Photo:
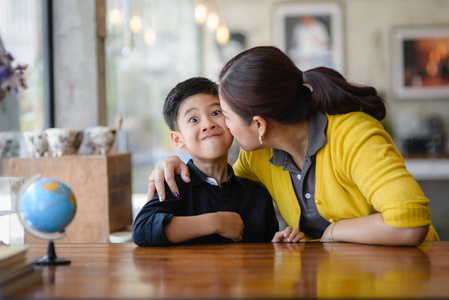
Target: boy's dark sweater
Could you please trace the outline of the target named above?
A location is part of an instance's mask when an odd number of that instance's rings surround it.
[[[180,192],[179,200],[171,194],[170,189],[166,185],[166,200],[160,203],[157,195],[150,201],[146,203],[134,220],[133,229],[133,241],[140,246],[166,246],[173,245],[167,238],[164,232],[164,226],[169,223],[173,216],[190,216],[221,211],[227,211],[239,213],[244,223],[244,230],[242,242],[270,242],[279,227],[273,207],[272,199],[267,191],[258,184],[247,179],[235,176],[231,166],[228,164],[228,179],[223,183],[221,188],[205,182],[207,176],[198,169],[191,159],[187,165],[189,167],[191,183],[186,183],[178,176],[174,176]],[[234,242],[217,234],[213,234],[188,241],[182,244],[229,243]]]

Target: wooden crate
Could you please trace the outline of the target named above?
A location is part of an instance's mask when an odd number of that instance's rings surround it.
[[[11,158],[9,169],[11,176],[24,177],[25,181],[36,174],[40,174],[43,177],[52,177],[60,180],[67,184],[74,192],[77,202],[77,211],[73,221],[66,229],[66,238],[54,242],[67,243],[108,243],[110,233],[127,229],[132,223],[132,205],[131,156],[130,153],[95,155],[71,155],[59,157],[31,158]],[[26,233],[25,238],[25,243],[34,243],[45,242]]]

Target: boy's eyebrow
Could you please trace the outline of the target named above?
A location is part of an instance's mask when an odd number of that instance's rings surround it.
[[[199,109],[194,107],[192,108],[190,108],[186,110],[184,116],[186,116],[191,112]]]
[[[184,116],[185,116],[192,112],[192,111],[199,110],[198,108],[193,107],[188,109],[185,112]],[[219,102],[216,102],[209,104],[209,107],[220,106],[220,103]]]

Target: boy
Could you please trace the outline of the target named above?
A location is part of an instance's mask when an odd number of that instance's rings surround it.
[[[140,246],[166,246],[181,243],[228,243],[233,241],[256,242],[282,241],[282,232],[275,233],[279,230],[271,198],[267,191],[257,184],[249,180],[235,176],[231,166],[227,163],[228,151],[234,139],[225,124],[225,119],[221,112],[217,86],[214,82],[202,77],[195,77],[180,83],[174,87],[165,100],[163,111],[164,117],[171,130],[170,137],[173,144],[179,148],[185,147],[191,156],[188,166],[191,176],[191,183],[186,183],[177,176],[176,181],[180,190],[180,195],[173,195],[168,192],[165,201],[159,201],[158,196],[146,203],[135,219],[133,226],[133,241]]]

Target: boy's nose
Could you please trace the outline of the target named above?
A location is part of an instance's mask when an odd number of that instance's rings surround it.
[[[217,125],[211,120],[206,120],[208,121],[205,121],[203,128],[203,132],[208,130],[215,129]]]

